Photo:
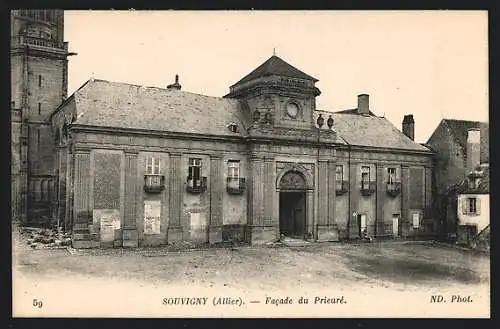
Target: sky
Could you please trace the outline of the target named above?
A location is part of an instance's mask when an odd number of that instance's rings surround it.
[[[415,142],[426,142],[442,118],[488,121],[488,17],[486,11],[201,11],[65,11],[65,40],[69,42],[69,50],[78,54],[69,58],[69,95],[91,78],[149,86],[164,87],[174,82],[175,73],[179,75],[179,81],[185,91],[219,97],[228,93],[229,87],[273,55],[273,51],[285,61],[319,80],[315,85],[323,92],[317,99],[317,109],[335,111],[357,107],[357,94],[366,93],[370,95],[370,108],[376,115],[384,116],[400,130],[404,114],[413,114],[415,121]]]

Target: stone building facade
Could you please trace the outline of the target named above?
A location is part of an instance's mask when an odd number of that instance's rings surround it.
[[[54,217],[57,206],[56,186],[57,182],[54,159],[55,149],[49,116],[63,101],[67,95],[67,66],[68,44],[64,40],[64,16],[62,10],[11,10],[11,25],[11,146],[12,150],[11,171],[12,218],[30,224]]]
[[[97,247],[162,245],[179,241],[202,243],[217,243],[227,241],[247,241],[255,244],[274,241],[284,235],[318,241],[334,241],[360,237],[364,231],[371,236],[417,237],[434,235],[435,223],[432,211],[434,154],[428,148],[413,141],[414,121],[411,115],[404,117],[402,133],[387,120],[371,112],[368,94],[359,95],[356,108],[335,112],[316,109],[316,98],[321,92],[316,86],[318,80],[274,56],[229,88],[229,93],[223,97],[214,97],[183,91],[178,77],[165,88],[149,87],[92,79],[66,98],[68,47],[63,41],[63,16],[61,11],[14,11],[12,15],[12,42],[13,166],[13,210],[30,218],[49,217],[73,233],[73,247]]]
[[[317,111],[315,98],[321,93],[315,84],[318,80],[298,70],[278,57],[275,55],[230,88],[230,93],[222,98],[182,91],[179,79],[165,88],[147,87],[93,79],[88,81],[51,114],[52,127],[58,149],[59,195],[66,195],[58,211],[59,220],[73,230],[75,247],[161,245],[181,241],[216,243],[227,241],[247,241],[255,244],[275,241],[283,235],[318,241],[333,241],[360,237],[363,230],[373,236],[395,236],[404,237],[433,235],[435,228],[431,210],[432,201],[433,153],[401,132],[388,121],[370,111],[368,94],[358,95],[358,108],[337,112]]]

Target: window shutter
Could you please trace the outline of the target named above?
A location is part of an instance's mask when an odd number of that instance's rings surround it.
[[[463,198],[462,201],[462,213],[465,215],[469,214],[468,213],[468,198]]]
[[[481,213],[481,199],[478,197],[476,200],[476,215],[480,215]]]

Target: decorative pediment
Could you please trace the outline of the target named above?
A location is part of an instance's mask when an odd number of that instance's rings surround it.
[[[290,190],[288,189],[297,190],[303,190],[307,188],[306,182],[302,175],[297,171],[290,171],[283,175],[282,177],[279,185],[280,189],[285,189]]]
[[[312,164],[304,164],[288,162],[277,162],[276,167],[277,175],[276,186],[281,189],[298,189],[302,190],[307,189],[314,189],[314,177],[313,179],[314,165]]]

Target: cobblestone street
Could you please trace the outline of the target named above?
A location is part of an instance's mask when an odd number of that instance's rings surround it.
[[[17,234],[13,241],[14,289],[19,295],[31,302],[33,294],[30,289],[65,295],[57,299],[58,305],[63,300],[74,301],[60,306],[73,307],[80,299],[92,309],[91,313],[107,309],[101,303],[95,311],[83,296],[92,295],[95,301],[111,298],[117,304],[124,300],[134,300],[138,303],[144,295],[153,294],[157,300],[153,303],[159,305],[162,297],[187,295],[196,296],[202,293],[237,294],[261,300],[261,308],[266,296],[338,295],[343,294],[350,303],[355,297],[366,302],[375,296],[384,299],[394,294],[404,295],[411,300],[422,298],[421,303],[428,304],[431,294],[463,294],[472,292],[483,301],[489,293],[489,256],[436,245],[431,242],[389,242],[365,244],[313,243],[303,246],[265,246],[168,252],[163,249],[98,249],[94,250],[56,249],[31,249]],[[125,308],[108,312],[118,315],[131,310]],[[269,309],[275,312],[287,310],[285,306]],[[367,312],[377,312],[373,304]]]

